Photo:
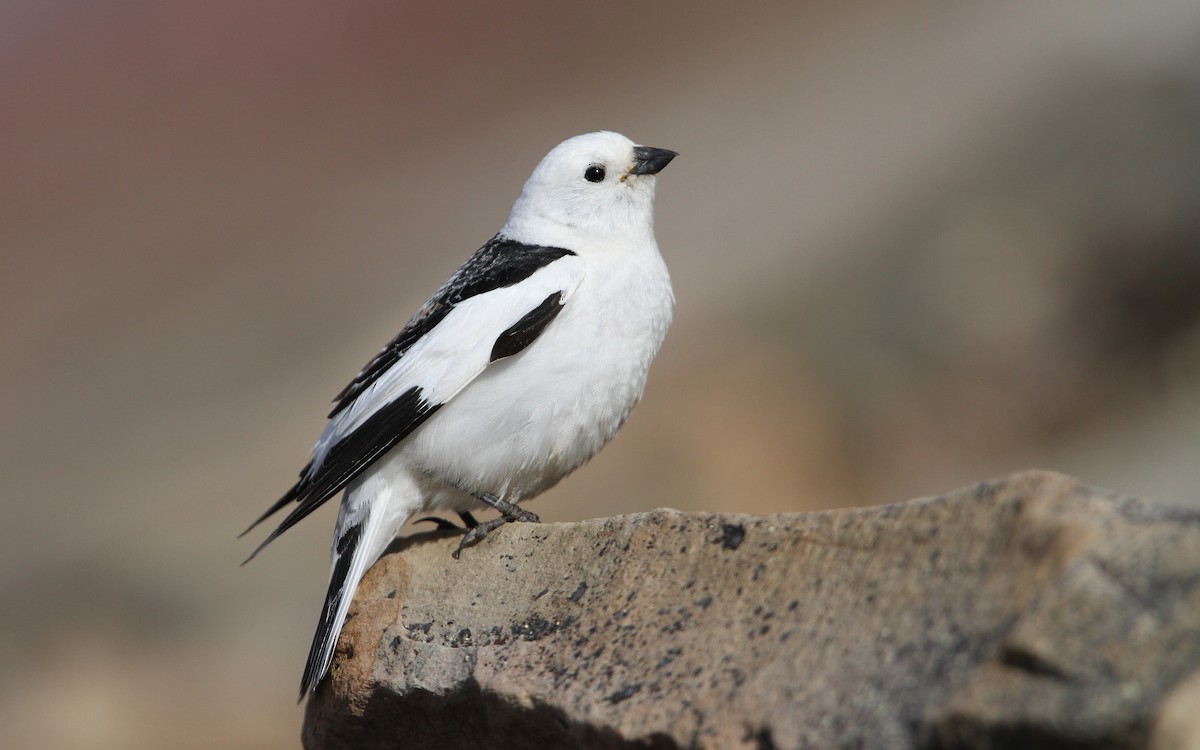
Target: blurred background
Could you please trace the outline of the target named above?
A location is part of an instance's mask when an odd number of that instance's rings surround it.
[[[7,748],[295,748],[302,715],[293,697],[325,587],[334,506],[324,508],[244,569],[237,566],[261,537],[234,537],[293,481],[322,425],[328,401],[458,265],[500,226],[528,173],[549,148],[570,135],[605,128],[682,154],[660,177],[656,231],[678,295],[677,318],[641,404],[622,433],[596,460],[530,506],[550,522],[659,508],[767,513],[904,501],[1028,467],[1057,468],[1099,486],[1179,504],[1200,502],[1200,4],[1193,1],[1032,3],[672,2],[349,3],[11,0],[0,5],[0,439],[3,517],[0,527],[0,746]]]

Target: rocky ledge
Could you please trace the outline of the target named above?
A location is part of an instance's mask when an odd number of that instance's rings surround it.
[[[330,676],[308,703],[303,742],[309,750],[332,748],[1146,748],[1200,748],[1200,514],[1108,494],[1052,472],[1025,472],[942,496],[889,506],[770,516],[674,512],[667,510],[568,524],[510,524],[453,561],[457,536],[431,533],[407,537],[375,565],[361,586]]]

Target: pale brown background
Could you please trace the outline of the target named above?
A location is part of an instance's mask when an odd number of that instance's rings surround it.
[[[561,138],[604,127],[682,154],[659,179],[658,236],[677,286],[677,319],[642,404],[620,437],[594,462],[531,506],[551,522],[656,508],[773,512],[906,500],[1027,466],[1058,468],[1115,490],[1195,503],[1200,470],[1200,3],[1178,2],[945,3],[831,2],[494,3],[388,2],[47,2],[0,5],[0,466],[4,479],[0,535],[0,746],[7,748],[295,748],[302,716],[293,695],[324,590],[333,507],[318,512],[244,569],[237,565],[258,540],[234,536],[289,484],[321,427],[326,402],[461,261],[497,229],[532,166]]]

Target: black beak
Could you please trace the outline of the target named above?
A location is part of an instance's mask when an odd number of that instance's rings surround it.
[[[678,153],[670,150],[650,147],[636,146],[634,150],[634,163],[628,174],[637,175],[658,174]]]

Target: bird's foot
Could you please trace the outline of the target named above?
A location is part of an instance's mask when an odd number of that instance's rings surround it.
[[[507,518],[501,516],[478,524],[474,527],[467,529],[463,535],[458,546],[452,554],[453,559],[459,559],[461,553],[464,548],[475,543],[484,538],[492,531],[509,522]]]
[[[517,522],[540,523],[540,518],[535,514],[521,508],[515,504],[501,499],[493,495],[485,494],[478,499],[499,511],[501,515],[497,518],[482,522],[478,522],[473,526],[469,524],[458,546],[452,555],[455,559],[459,558],[463,549],[481,540],[494,530],[510,522]]]

